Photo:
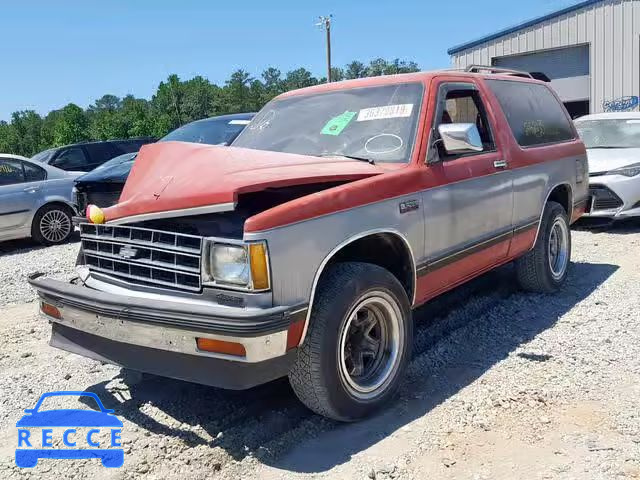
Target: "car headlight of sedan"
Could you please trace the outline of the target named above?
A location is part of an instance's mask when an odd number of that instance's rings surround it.
[[[639,175],[640,175],[640,163],[636,163],[628,166],[623,167],[607,172],[607,174],[612,175],[621,175],[629,177],[633,177]]]
[[[203,264],[203,284],[207,286],[214,286],[255,291],[263,291],[270,289],[270,282],[267,247],[265,242],[239,243],[235,244],[225,243],[212,239],[205,239]]]

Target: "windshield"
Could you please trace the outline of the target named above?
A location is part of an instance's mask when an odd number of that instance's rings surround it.
[[[640,119],[604,119],[602,120],[591,120],[579,121],[575,123],[576,127],[581,138],[587,148],[640,148]]]
[[[227,120],[210,120],[198,121],[187,124],[171,132],[159,141],[176,141],[198,143],[213,145],[218,145],[222,144],[227,145],[239,134],[250,120]]]
[[[40,152],[32,157],[31,156],[31,160],[36,161],[42,163],[47,163],[55,152],[55,149],[51,149]]]
[[[419,82],[384,86],[349,89],[309,95],[293,96],[270,102],[256,116],[251,123],[237,138],[232,146],[263,150],[320,156],[351,156],[380,162],[408,162],[413,148],[420,111],[423,88]]]

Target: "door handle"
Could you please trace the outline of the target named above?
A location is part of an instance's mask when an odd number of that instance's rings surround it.
[[[41,187],[27,187],[23,189],[24,192],[33,193],[37,192],[40,188]]]
[[[497,160],[493,162],[495,168],[504,168],[508,167],[508,162],[505,160]]]

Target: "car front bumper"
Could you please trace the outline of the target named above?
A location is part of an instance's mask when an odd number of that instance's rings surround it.
[[[240,308],[211,304],[176,302],[110,293],[89,288],[78,281],[69,283],[34,275],[29,278],[30,284],[36,289],[43,303],[54,306],[60,313],[59,318],[42,313],[52,324],[52,346],[102,361],[149,373],[231,389],[248,388],[286,375],[295,354],[294,341],[288,342],[289,333],[300,331],[306,317],[307,306],[259,308]],[[199,350],[196,341],[197,337],[241,344],[246,352],[245,356],[239,356]]]
[[[591,204],[591,209],[585,213],[585,217],[607,218],[619,219],[640,216],[640,176],[628,177],[621,175],[604,175],[600,176],[590,177],[590,193],[594,198]],[[608,201],[604,202],[598,202],[599,195],[605,195]]]

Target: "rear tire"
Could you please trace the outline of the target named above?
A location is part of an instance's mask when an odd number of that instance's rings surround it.
[[[323,276],[318,286],[315,303],[305,339],[298,351],[296,360],[289,374],[289,379],[295,393],[306,406],[318,414],[340,421],[354,421],[370,415],[389,401],[396,391],[405,371],[411,354],[413,339],[413,327],[410,305],[405,290],[397,279],[385,269],[373,264],[351,262],[332,265]]]
[[[533,249],[518,259],[515,263],[518,282],[523,289],[534,292],[545,293],[551,293],[557,291],[566,279],[571,255],[571,233],[567,213],[560,204],[550,201],[545,206],[536,242]]]
[[[39,243],[46,245],[60,244],[66,242],[72,234],[74,230],[72,219],[73,212],[70,207],[58,204],[46,205],[38,210],[34,217],[32,224],[32,238]]]

